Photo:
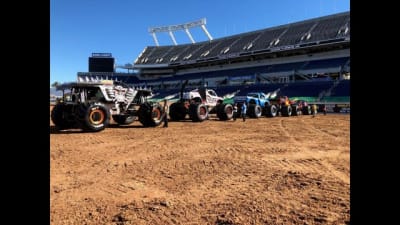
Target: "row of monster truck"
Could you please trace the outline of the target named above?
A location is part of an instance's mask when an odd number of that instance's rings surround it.
[[[148,99],[153,93],[147,89],[136,89],[121,82],[109,81],[89,82],[73,82],[67,83],[57,86],[57,90],[62,90],[63,94],[62,100],[58,101],[51,112],[51,119],[57,129],[62,130],[74,128],[78,128],[86,131],[101,131],[109,125],[111,117],[118,125],[125,125],[133,123],[137,119],[144,127],[153,127],[161,125],[164,113],[163,108],[159,103],[148,101]],[[222,97],[217,96],[214,90],[205,88],[201,88],[186,92],[183,91],[187,81],[182,86],[179,100],[171,104],[169,108],[169,116],[171,121],[176,121],[188,119],[196,122],[200,122],[208,119],[210,114],[216,114],[220,120],[230,120],[233,116],[233,105],[228,103],[224,103]],[[248,108],[247,115],[253,118],[257,118],[264,115],[267,117],[276,117],[279,113],[283,116],[287,116],[305,114],[307,115],[312,113],[312,108],[303,101],[291,101],[286,97],[277,98],[269,93],[265,94],[261,92],[253,92],[243,96],[238,96],[234,97],[234,102],[238,107],[238,114],[240,114],[241,104],[248,103]]]

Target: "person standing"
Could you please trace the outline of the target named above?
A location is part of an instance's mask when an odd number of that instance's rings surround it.
[[[236,102],[233,107],[233,120],[236,121],[237,113],[238,109],[237,104]]]
[[[244,102],[242,105],[241,110],[241,114],[243,121],[244,123],[246,119],[247,106],[247,102]]]
[[[328,114],[327,113],[326,105],[324,103],[322,107],[324,108],[322,108],[323,112],[324,115]]]
[[[163,123],[164,123],[163,127],[168,127],[168,111],[169,109],[167,99],[164,99],[163,112]]]
[[[317,108],[316,104],[313,104],[312,107],[312,117],[314,118],[317,112]]]

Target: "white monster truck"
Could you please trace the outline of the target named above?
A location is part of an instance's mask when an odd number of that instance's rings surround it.
[[[111,116],[115,122],[121,125],[133,123],[136,117],[146,127],[157,126],[161,124],[161,119],[163,114],[161,105],[154,103],[147,102],[147,97],[152,95],[151,91],[146,89],[135,89],[121,82],[109,80],[103,81],[96,82],[73,82],[60,85],[55,88],[63,91],[63,99],[55,105],[51,113],[51,118],[56,127],[60,130],[72,128],[80,128],[86,131],[100,131],[107,127]],[[67,94],[64,91],[69,90]]]
[[[182,87],[180,99],[176,102],[171,104],[169,114],[172,121],[182,120],[186,118],[187,114],[191,120],[195,122],[201,122],[208,118],[209,114],[216,113],[218,118],[221,120],[228,120],[232,118],[233,114],[233,107],[231,104],[227,104],[223,103],[223,99],[216,94],[214,90],[210,89],[204,88],[195,89],[189,92],[184,92]]]

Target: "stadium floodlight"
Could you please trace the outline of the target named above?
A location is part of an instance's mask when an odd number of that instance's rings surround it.
[[[202,19],[195,21],[181,24],[157,27],[150,28],[149,27],[148,32],[152,35],[155,42],[156,46],[160,46],[157,38],[156,33],[164,32],[168,32],[174,44],[177,45],[177,43],[175,37],[173,33],[175,31],[181,30],[185,30],[185,31],[192,43],[196,43],[195,42],[189,30],[191,28],[197,27],[201,27],[203,31],[207,36],[210,41],[214,39],[212,37],[206,28],[205,26],[206,24],[206,20],[207,19],[203,18]]]

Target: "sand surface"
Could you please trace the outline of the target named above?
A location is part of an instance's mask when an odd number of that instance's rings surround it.
[[[127,126],[117,126],[113,122],[103,131],[95,133],[82,133],[78,130],[57,132],[50,120],[50,224],[55,225],[78,224],[76,225],[120,224],[226,224],[349,224],[350,216],[350,115],[336,114],[318,115],[314,118],[307,116],[266,118],[219,122],[215,117],[201,123],[185,122],[169,122],[169,127],[143,128],[138,120]]]

